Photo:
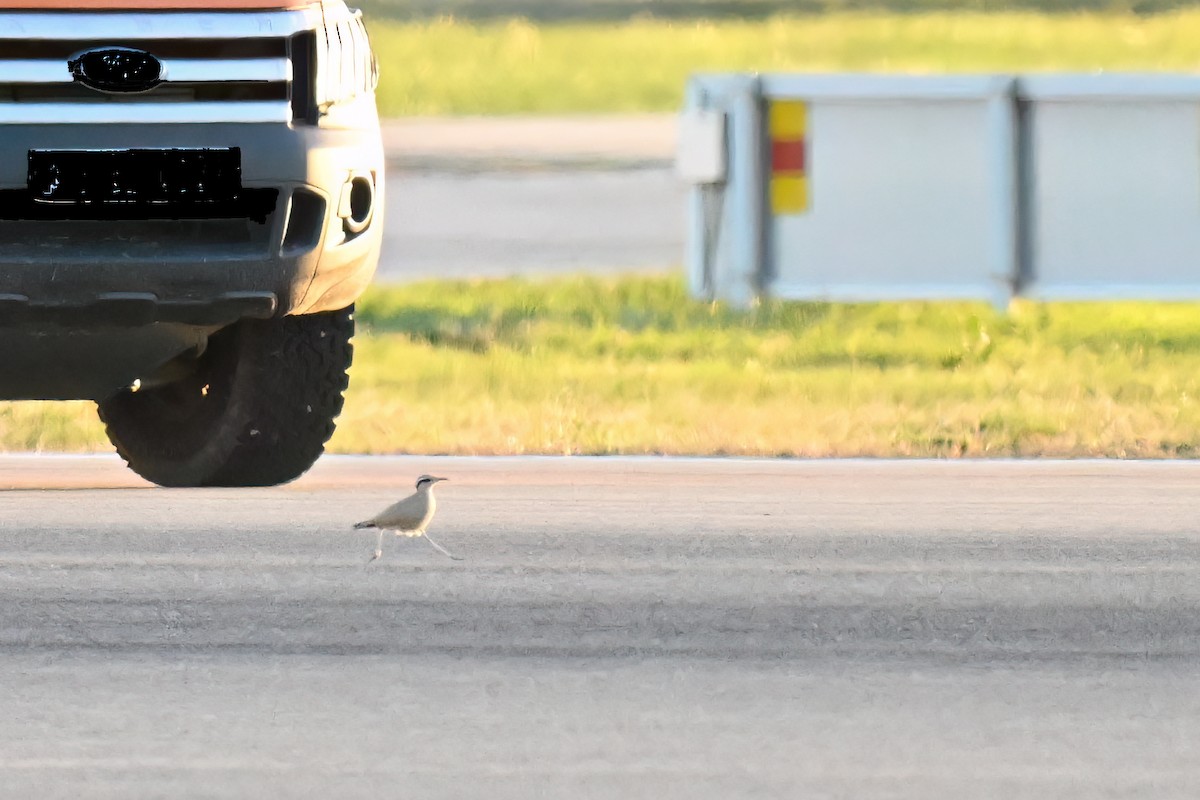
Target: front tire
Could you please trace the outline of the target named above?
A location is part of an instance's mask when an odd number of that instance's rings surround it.
[[[308,470],[324,450],[342,407],[352,356],[353,310],[353,305],[340,311],[262,320],[243,320],[214,334],[191,375],[165,385],[121,392],[97,404],[110,441],[132,470],[150,481],[165,486],[271,486],[291,481]]]

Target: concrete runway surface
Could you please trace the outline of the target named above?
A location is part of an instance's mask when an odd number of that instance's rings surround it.
[[[686,187],[674,174],[675,120],[674,115],[629,115],[596,117],[411,119],[385,121],[383,131],[388,160],[385,236],[377,281],[397,282],[434,276],[461,278],[576,273],[664,272],[681,269],[684,250]]]
[[[787,461],[635,459],[328,458],[291,486],[265,490],[164,490],[145,486],[111,457],[4,456],[0,469],[0,797],[847,798],[1184,798],[1200,791],[1200,463]],[[375,537],[348,527],[403,494],[424,471],[447,476],[431,535],[466,560],[452,562],[420,540],[388,539],[382,561],[367,565]]]

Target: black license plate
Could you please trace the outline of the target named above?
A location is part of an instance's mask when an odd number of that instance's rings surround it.
[[[28,154],[28,194],[33,203],[87,205],[182,205],[187,206],[229,202],[237,199],[241,191],[241,155],[239,147],[218,149],[142,149],[83,151],[30,150]]]

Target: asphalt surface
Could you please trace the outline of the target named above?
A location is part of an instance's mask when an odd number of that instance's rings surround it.
[[[1200,787],[1200,464],[1130,462],[883,462],[626,459],[328,458],[294,485],[268,490],[166,490],[147,487],[108,457],[5,456],[0,468],[0,797],[186,797],[1021,798],[1196,797]],[[367,564],[375,537],[348,527],[397,498],[425,471],[448,476],[430,534],[465,560],[452,562],[420,540],[389,539],[380,562]]]
[[[400,282],[434,276],[463,278],[537,274],[661,272],[680,269],[684,250],[686,187],[674,174],[675,118],[670,115],[634,115],[609,117],[416,119],[386,121],[383,129],[388,168],[385,236],[377,279],[381,282]]]

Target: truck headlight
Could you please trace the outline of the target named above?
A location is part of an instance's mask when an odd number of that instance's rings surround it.
[[[289,53],[292,64],[291,102],[293,122],[314,124],[336,104],[344,103],[374,92],[378,84],[379,70],[360,11],[355,10],[333,19],[327,17],[318,29],[294,35],[290,40]]]

